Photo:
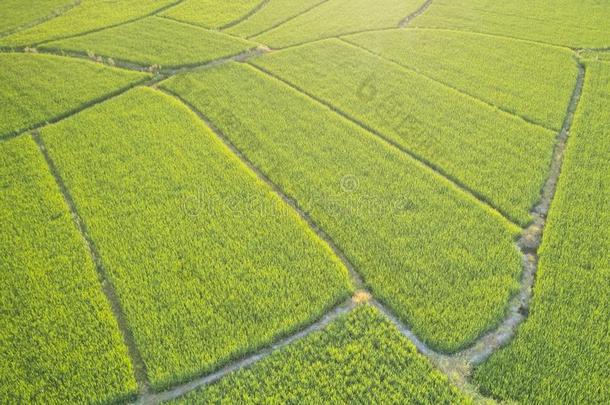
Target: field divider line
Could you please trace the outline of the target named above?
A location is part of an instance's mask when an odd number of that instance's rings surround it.
[[[90,108],[94,106],[119,96],[135,87],[142,85],[147,87],[164,79],[164,77],[159,75],[149,79],[145,78],[109,92],[104,95],[86,102],[77,107],[48,119],[36,123],[25,128],[20,129],[4,134],[0,135],[0,141],[3,141],[18,137],[29,133],[32,131],[38,131],[48,125],[57,123]]]
[[[373,137],[382,141],[385,145],[394,149],[409,157],[421,167],[467,198],[471,199],[484,208],[493,212],[509,224],[522,230],[522,228],[517,221],[513,220],[509,214],[494,206],[492,202],[484,196],[469,187],[456,178],[445,172],[443,169],[394,141],[360,120],[352,116],[331,104],[267,70],[259,66],[250,63],[248,64],[271,78],[280,82],[312,100],[322,105],[341,117],[363,129]]]
[[[219,32],[224,30],[232,27],[248,19],[257,13],[262,9],[268,4],[270,0],[262,0],[253,8],[245,14],[235,20],[228,23],[218,28]]]
[[[147,16],[151,17],[149,16],[163,17],[159,14],[174,8],[188,0],[178,0],[173,3],[163,7],[155,11],[149,15]]]
[[[282,25],[301,16],[301,15],[305,14],[327,2],[331,0],[323,0],[311,6],[297,14],[279,22],[256,33],[248,36],[245,38],[249,40],[257,36],[262,35],[277,28]]]
[[[337,39],[353,47],[357,48],[385,61],[399,68],[400,69],[409,71],[425,78],[441,85],[471,99],[475,100],[484,104],[499,112],[507,114],[519,119],[527,123],[548,131],[554,133],[558,132],[558,128],[550,128],[527,117],[511,111],[505,108],[492,103],[437,79],[424,73],[421,71],[404,65],[389,58],[374,52],[358,44],[351,42],[348,38],[340,37]]]
[[[424,13],[430,6],[432,4],[433,0],[426,0],[418,9],[413,12],[402,19],[399,23],[399,28],[403,28],[407,26],[414,19],[418,17]]]
[[[101,288],[107,300],[116,321],[129,355],[140,395],[146,394],[149,390],[149,385],[146,372],[146,367],[136,343],[123,310],[118,296],[95,244],[88,231],[87,226],[78,212],[76,205],[38,130],[32,131],[32,136],[45,160],[52,175],[71,213],[73,220],[79,231],[94,262]]]
[[[158,13],[165,11],[179,4],[185,0],[177,0],[175,2],[162,7],[147,14],[140,16],[118,23],[94,29],[76,34],[68,35],[61,37],[50,39],[45,40],[35,43],[29,44],[24,46],[36,47],[44,44],[56,41],[68,39],[81,37],[90,34],[125,25],[154,16]]]
[[[312,231],[322,240],[341,261],[347,270],[353,285],[356,290],[361,290],[368,291],[362,278],[349,259],[345,255],[342,250],[326,232],[302,209],[296,200],[290,197],[247,157],[231,141],[216,125],[194,106],[178,94],[164,87],[158,90],[178,100],[193,112],[218,138],[240,161],[262,181],[307,224]]]
[[[144,405],[157,404],[177,398],[197,389],[212,384],[231,373],[250,366],[266,358],[273,353],[293,343],[306,337],[312,333],[322,330],[341,315],[346,314],[353,310],[359,303],[355,302],[351,297],[329,311],[322,315],[320,319],[290,336],[285,337],[254,353],[233,362],[212,373],[192,380],[188,382],[158,393],[149,393],[139,398],[135,403]]]
[[[43,17],[37,19],[33,21],[30,21],[20,26],[10,30],[0,33],[0,38],[8,37],[9,36],[34,27],[58,17],[64,14],[73,8],[79,6],[82,2],[82,0],[76,0],[68,4],[63,6],[56,9],[51,13]]]

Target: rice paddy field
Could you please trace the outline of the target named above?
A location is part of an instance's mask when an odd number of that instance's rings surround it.
[[[610,404],[610,2],[591,0],[0,0],[0,404],[354,404]]]

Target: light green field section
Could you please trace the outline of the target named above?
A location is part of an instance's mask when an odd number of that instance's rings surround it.
[[[74,2],[73,0],[39,0],[35,2],[28,2],[21,0],[3,0],[1,5],[2,9],[0,16],[0,35],[9,32],[47,17],[52,16],[55,11],[67,6]]]
[[[147,74],[112,68],[87,61],[49,55],[14,53],[1,53],[0,58],[0,111],[0,136],[19,132],[40,125],[49,120],[56,119],[70,113],[86,104],[91,103],[112,93],[133,85],[149,77]]]
[[[109,57],[144,65],[158,65],[164,67],[173,67],[199,64],[224,57],[231,56],[252,48],[257,47],[254,43],[217,32],[204,29],[162,18],[150,17],[136,22],[78,37],[49,43],[43,46],[43,48],[82,52],[91,51],[98,55]]]
[[[461,183],[515,221],[523,225],[530,220],[529,211],[539,198],[540,190],[548,171],[555,135],[552,131],[530,124],[519,118],[498,110],[459,92],[339,40],[330,40],[271,53],[256,59],[252,62],[311,94],[329,103],[351,117],[369,126],[442,172]]]
[[[519,331],[517,338],[507,347],[496,354],[476,372],[476,381],[496,397],[538,404],[610,403],[610,249],[610,129],[607,124],[610,120],[610,64],[587,64],[584,92],[579,105],[565,154],[565,159],[540,251],[540,264],[534,291],[534,298],[529,318]]]
[[[38,44],[42,42],[69,37],[101,29],[130,21],[153,13],[176,2],[175,0],[82,0],[81,4],[58,17],[41,24],[9,36],[0,40],[0,45],[7,46],[21,46]]]
[[[312,334],[276,352],[247,369],[242,369],[229,375],[213,385],[191,393],[171,403],[178,404],[211,403],[234,403],[249,404],[258,403],[401,403],[434,404],[464,404],[473,402],[449,383],[446,377],[432,367],[427,360],[417,353],[415,348],[393,325],[371,306],[363,305],[340,317],[323,330]]]
[[[227,29],[226,32],[244,37],[249,37],[260,33],[273,27],[277,26],[286,21],[304,12],[317,5],[322,3],[327,0],[302,0],[298,1],[290,0],[271,0],[264,5],[262,9],[238,24]]]
[[[413,20],[410,26],[418,27],[444,28],[479,32],[531,40],[577,48],[586,47],[610,47],[610,2],[595,0],[515,0],[507,1],[485,0],[434,0],[428,10],[420,16]]]
[[[390,305],[425,341],[442,350],[457,350],[499,322],[509,296],[517,289],[520,270],[520,256],[512,241],[518,230],[495,213],[450,185],[442,178],[400,152],[387,146],[372,135],[280,82],[245,64],[230,63],[220,67],[173,78],[163,84],[203,112],[243,153],[289,196],[294,199],[335,242],[363,276],[377,298]]]
[[[273,48],[280,48],[288,46],[360,31],[381,28],[388,28],[397,27],[402,19],[417,9],[424,2],[420,0],[379,0],[375,1],[365,0],[331,0],[274,29],[253,38]]]
[[[0,142],[0,295],[3,299],[0,320],[0,403],[99,403],[125,399],[135,393],[136,386],[127,352],[96,273],[91,257],[41,153],[31,137]]]
[[[259,4],[262,0],[185,0],[185,1],[163,13],[163,15],[173,19],[201,26],[206,28],[219,29],[228,25],[238,20],[247,14]]]
[[[579,58],[586,61],[591,62],[610,62],[610,49],[604,51],[584,51],[579,53]]]
[[[380,56],[384,57],[496,106],[506,111],[520,115],[528,120],[557,131],[561,128],[577,75],[578,70],[571,51],[561,48],[542,45],[534,43],[471,33],[441,30],[408,29],[404,30],[388,30],[358,34],[346,38],[349,42],[365,48]]]
[[[211,371],[226,362],[254,350],[308,323],[349,295],[349,282],[346,270],[330,250],[291,209],[239,161],[193,113],[172,97],[148,88],[138,88],[43,130],[42,136],[86,224],[114,284],[145,364],[149,380],[156,389]]]

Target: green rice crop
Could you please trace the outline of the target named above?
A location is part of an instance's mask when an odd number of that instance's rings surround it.
[[[475,373],[476,380],[487,391],[497,397],[528,403],[550,404],[554,403],[577,404],[610,403],[610,249],[610,171],[608,167],[610,160],[610,109],[610,64],[588,63],[584,89],[570,134],[556,194],[549,215],[540,252],[540,262],[529,319],[519,330],[517,337],[511,344],[494,355]]]
[[[598,51],[586,50],[579,53],[579,58],[586,61],[593,62],[610,62],[610,50],[602,51]]]
[[[274,48],[279,48],[325,38],[366,30],[395,27],[399,25],[400,21],[419,7],[423,1],[419,0],[329,0],[329,1],[259,36],[253,37],[258,41]]]
[[[28,2],[21,0],[2,0],[2,13],[0,16],[0,34],[12,31],[25,25],[36,21],[51,15],[56,10],[69,5],[74,1],[70,0],[39,0],[35,2]]]
[[[1,53],[0,58],[0,93],[2,97],[0,104],[0,136],[19,132],[42,124],[46,121],[57,118],[108,94],[135,84],[150,76],[146,74],[108,67],[88,61],[49,55],[14,53]]]
[[[0,403],[94,403],[124,400],[136,393],[136,385],[127,351],[108,303],[103,294],[91,257],[41,153],[30,136],[0,142],[0,289],[2,305],[0,316]]]
[[[176,20],[194,24],[207,28],[219,29],[232,23],[248,13],[259,4],[261,0],[186,0],[162,14]]]
[[[467,195],[427,168],[311,99],[246,64],[229,63],[217,68],[174,77],[161,85],[181,96],[203,113],[258,167],[289,196],[294,199],[336,243],[359,271],[376,296],[389,305],[428,343],[442,350],[452,351],[462,347],[493,326],[501,319],[509,296],[517,290],[520,271],[520,255],[513,242],[518,230],[498,214]]]
[[[179,404],[208,403],[305,403],[309,404],[330,403],[397,403],[442,404],[473,403],[470,399],[449,383],[446,377],[432,367],[426,359],[417,353],[415,347],[382,315],[370,305],[361,305],[348,314],[343,315],[325,328],[273,353],[249,368],[236,371],[212,385],[186,395],[172,403]]]
[[[428,10],[412,22],[410,26],[419,27],[444,28],[468,31],[472,31],[525,39],[578,48],[585,47],[610,47],[610,2],[595,0],[521,0],[501,1],[479,0],[434,0]]]
[[[0,45],[7,46],[20,46],[37,44],[41,42],[69,37],[127,22],[137,18],[145,16],[171,4],[177,0],[82,0],[81,4],[58,17],[33,27],[14,34],[0,40]]]
[[[256,46],[254,43],[217,32],[211,31],[162,18],[152,17],[83,36],[48,43],[42,48],[60,49],[84,52],[90,51],[98,55],[115,58],[144,65],[157,65],[165,67],[172,67],[202,63],[212,60],[236,54]]]
[[[249,37],[260,33],[298,15],[324,1],[325,0],[302,0],[298,1],[290,0],[271,0],[265,4],[261,10],[244,20],[238,24],[227,29],[226,32],[244,37]]]
[[[471,33],[442,30],[410,29],[405,30],[388,30],[358,34],[345,38],[349,41],[409,68],[420,72],[461,91],[479,98],[504,110],[523,116],[529,120],[557,131],[561,128],[578,72],[571,50],[528,42]]]
[[[261,67],[334,106],[351,117],[364,123],[466,186],[522,226],[530,221],[529,211],[539,198],[541,188],[549,168],[555,133],[497,109],[409,70],[338,40],[334,39],[271,53],[251,61]]]
[[[332,252],[285,203],[240,162],[194,114],[174,98],[149,88],[137,88],[42,130],[42,136],[96,245],[114,286],[142,357],[152,386],[157,389],[209,372],[224,363],[262,346],[312,321],[338,302],[347,298],[351,289],[346,270]]]

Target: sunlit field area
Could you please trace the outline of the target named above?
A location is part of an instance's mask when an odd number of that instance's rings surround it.
[[[587,0],[0,0],[0,404],[586,404],[610,404],[610,1]]]

